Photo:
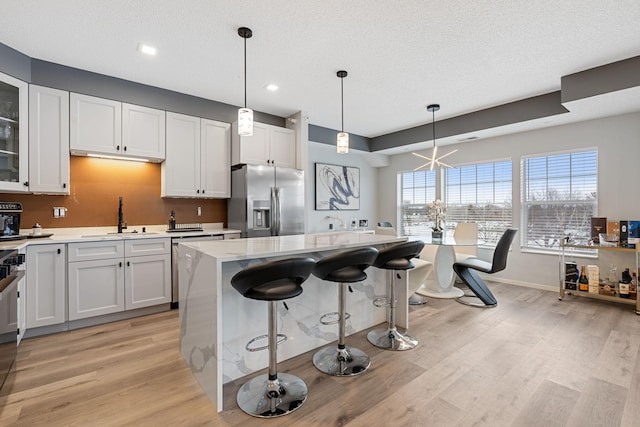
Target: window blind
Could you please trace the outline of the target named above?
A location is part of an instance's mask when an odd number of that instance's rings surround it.
[[[474,222],[478,224],[478,238],[490,245],[495,245],[503,233],[505,229],[512,226],[512,161],[501,161],[461,166],[446,170],[445,177],[446,229],[454,229],[458,222]]]
[[[398,231],[403,235],[421,235],[430,234],[434,222],[429,220],[427,214],[428,204],[434,201],[436,197],[436,170],[421,170],[412,172],[405,172],[401,174],[401,223]]]
[[[523,247],[541,250],[558,250],[560,242],[567,235],[578,241],[586,242],[590,238],[592,217],[597,215],[597,150],[592,150],[545,156],[523,157],[521,166],[522,180],[522,229]]]

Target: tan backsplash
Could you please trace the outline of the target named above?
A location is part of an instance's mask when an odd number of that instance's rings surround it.
[[[124,219],[128,225],[143,225],[164,224],[168,222],[170,211],[175,210],[177,223],[226,223],[226,199],[181,199],[160,197],[161,179],[161,164],[71,156],[70,171],[70,196],[20,194],[4,193],[0,194],[0,201],[16,201],[22,203],[23,209],[21,228],[26,229],[38,222],[45,228],[108,226],[116,226],[118,219],[118,197],[122,195]],[[53,218],[53,207],[67,207],[66,218]],[[201,207],[201,216],[197,216],[197,207]]]

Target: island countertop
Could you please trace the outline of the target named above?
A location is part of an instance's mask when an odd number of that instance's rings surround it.
[[[274,236],[253,238],[182,243],[207,255],[215,257],[219,261],[223,262],[246,259],[275,256],[285,256],[308,253],[318,251],[355,248],[370,245],[377,245],[405,241],[407,237],[402,237],[352,232],[333,232],[327,233],[281,236]]]
[[[268,354],[247,352],[244,345],[252,338],[266,333],[267,306],[265,302],[242,297],[230,284],[231,278],[239,271],[255,264],[290,257],[309,257],[317,259],[346,250],[364,247],[380,248],[407,240],[403,237],[355,232],[331,232],[329,233],[193,242],[180,242],[177,249],[179,273],[180,344],[182,356],[206,394],[220,412],[223,408],[223,384],[265,368],[268,360]],[[302,294],[287,301],[287,307],[279,306],[278,331],[286,331],[290,341],[278,347],[278,360],[282,361],[337,340],[337,329],[335,325],[322,325],[319,320],[324,313],[337,311],[337,284],[323,281],[312,275],[304,284]],[[386,310],[373,306],[373,300],[386,293],[386,270],[368,268],[366,280],[352,284],[353,294],[349,295],[350,318],[346,325],[348,335],[386,321]],[[406,280],[402,271],[404,286],[400,286],[398,297],[397,323],[401,328],[408,325],[408,314]]]

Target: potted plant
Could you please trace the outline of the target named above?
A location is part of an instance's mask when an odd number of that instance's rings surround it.
[[[445,218],[446,210],[446,206],[439,198],[428,205],[428,213],[429,219],[434,221],[434,224],[432,228],[432,240],[441,240],[443,236],[444,227],[443,226]]]

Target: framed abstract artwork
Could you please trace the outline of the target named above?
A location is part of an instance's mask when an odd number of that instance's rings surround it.
[[[359,168],[319,163],[315,163],[315,210],[360,210],[360,183]]]

